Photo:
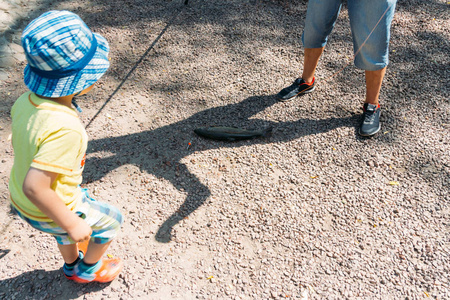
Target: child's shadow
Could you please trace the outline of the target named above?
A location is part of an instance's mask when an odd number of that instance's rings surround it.
[[[86,164],[85,181],[91,181],[98,180],[114,169],[125,164],[132,164],[149,173],[159,178],[163,178],[169,181],[179,190],[183,190],[187,195],[184,203],[160,227],[156,235],[156,240],[166,243],[171,240],[171,232],[174,226],[184,218],[201,206],[210,195],[210,191],[194,174],[190,173],[186,165],[180,162],[183,158],[195,152],[218,148],[233,147],[258,143],[262,144],[288,141],[304,136],[329,131],[342,126],[355,126],[359,116],[355,115],[338,118],[331,118],[319,120],[302,119],[292,122],[275,122],[249,118],[278,102],[274,96],[252,96],[241,102],[208,109],[197,113],[182,121],[152,130],[122,136],[93,140],[89,142],[88,153],[106,150],[114,155],[104,158],[90,158]],[[232,126],[246,128],[250,127],[259,128],[273,127],[272,137],[236,142],[222,142],[202,139],[194,134],[193,130],[198,127],[211,125]],[[192,142],[189,148],[188,142]]]
[[[47,271],[43,269],[38,269],[22,273],[16,277],[0,280],[0,299],[73,299],[80,298],[81,294],[87,294],[104,289],[104,288],[111,283],[92,283],[88,285],[81,285],[66,279],[63,274],[62,269],[50,271]]]

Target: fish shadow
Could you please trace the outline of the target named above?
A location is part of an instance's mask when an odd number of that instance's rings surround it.
[[[212,193],[207,186],[200,182],[199,178],[190,172],[185,164],[180,161],[193,153],[212,149],[238,147],[246,145],[275,143],[293,140],[305,136],[329,131],[339,127],[356,126],[359,115],[316,120],[306,119],[300,119],[290,122],[276,122],[260,119],[249,119],[254,115],[275,104],[283,105],[272,95],[250,96],[241,102],[207,109],[199,112],[181,121],[152,130],[144,131],[126,135],[93,140],[89,142],[88,150],[90,154],[107,149],[112,155],[105,157],[93,157],[87,159],[84,178],[88,182],[97,181],[113,170],[125,164],[131,164],[156,177],[167,180],[177,189],[186,193],[186,198],[177,211],[172,214],[159,228],[155,236],[156,240],[163,243],[171,242],[173,227],[203,204]],[[272,134],[267,137],[248,140],[231,142],[206,139],[197,136],[193,130],[199,127],[217,124],[245,128],[273,128]]]

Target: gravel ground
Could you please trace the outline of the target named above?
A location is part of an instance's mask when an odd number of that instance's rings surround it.
[[[383,129],[374,138],[360,138],[356,132],[364,96],[364,73],[351,65],[332,76],[351,61],[352,47],[347,12],[344,7],[318,68],[316,92],[286,103],[276,102],[274,95],[298,76],[302,67],[303,50],[300,39],[306,10],[306,1],[233,0],[225,1],[191,0],[186,7],[179,1],[156,0],[18,1],[6,12],[12,25],[0,37],[15,49],[22,29],[33,18],[50,9],[68,9],[78,13],[93,30],[105,36],[110,43],[112,67],[93,91],[78,102],[84,111],[81,116],[91,136],[83,183],[97,199],[117,205],[126,217],[123,230],[107,253],[124,259],[125,267],[120,277],[111,283],[80,285],[66,280],[62,274],[62,260],[51,237],[35,231],[8,210],[7,185],[13,154],[8,137],[10,133],[10,108],[16,98],[26,90],[22,82],[23,55],[17,54],[15,63],[2,70],[6,79],[0,82],[0,204],[0,299],[396,299],[449,299],[450,240],[449,223],[450,143],[449,133],[449,3],[441,0],[400,0],[393,23],[389,65],[381,96]],[[192,133],[196,127],[222,125],[256,129],[273,126],[271,137],[238,142],[219,142],[203,139]]]

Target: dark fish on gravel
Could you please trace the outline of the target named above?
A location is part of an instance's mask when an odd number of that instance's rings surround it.
[[[272,131],[272,127],[267,128],[262,130],[249,130],[232,127],[212,126],[210,127],[203,127],[195,129],[194,132],[198,135],[207,138],[217,140],[221,140],[230,141],[250,139],[258,137],[265,137],[269,135]]]

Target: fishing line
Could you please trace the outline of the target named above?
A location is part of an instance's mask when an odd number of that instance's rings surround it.
[[[380,18],[371,31],[367,37],[356,52],[354,54],[352,58],[346,65],[330,76],[322,80],[322,82],[326,82],[340,73],[352,63],[361,50],[375,30],[376,28],[389,10],[394,4],[395,2],[389,5]]]
[[[154,47],[168,29],[179,15],[182,12],[183,8],[179,8],[164,28],[151,44],[140,58],[133,67],[122,80],[120,84],[117,87],[107,99],[94,116],[90,119],[89,123],[85,127],[86,130],[111,100],[120,89],[130,76],[136,69],[148,54]],[[188,0],[184,0],[184,5],[188,5]]]

